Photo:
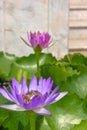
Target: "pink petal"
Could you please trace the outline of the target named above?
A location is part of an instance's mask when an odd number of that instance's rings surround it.
[[[30,47],[32,46],[22,37],[20,37],[23,41],[23,43],[24,41],[26,45]]]

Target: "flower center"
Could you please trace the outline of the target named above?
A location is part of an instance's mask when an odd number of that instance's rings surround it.
[[[32,91],[27,93],[21,96],[23,97],[23,101],[28,104],[29,104],[32,99],[33,98],[37,96],[41,97],[42,99],[42,94],[40,92],[32,90]]]

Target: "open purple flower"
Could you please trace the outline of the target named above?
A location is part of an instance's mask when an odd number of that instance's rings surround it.
[[[6,87],[0,88],[0,94],[4,97],[12,102],[16,103],[14,104],[6,104],[0,105],[1,108],[4,108],[16,111],[18,111],[31,110],[39,114],[45,115],[49,115],[51,114],[50,111],[47,110],[43,107],[48,105],[54,103],[61,99],[61,98],[67,94],[67,92],[60,92],[56,93],[58,89],[58,87],[57,87],[53,90],[52,91],[53,81],[52,82],[51,78],[46,79],[40,78],[38,83],[37,84],[37,80],[35,76],[33,76],[30,82],[29,87],[27,87],[26,82],[27,81],[23,78],[22,77],[22,81],[20,85],[16,80],[17,79],[12,79],[12,85],[10,87],[10,92],[8,91]]]
[[[50,42],[51,36],[50,37],[49,33],[44,33],[46,32],[40,33],[39,31],[37,32],[31,33],[33,32],[28,33],[28,41],[24,40],[25,39],[21,37],[22,40],[29,46],[33,47],[34,48],[38,46],[38,44],[41,48],[42,49],[47,48]]]

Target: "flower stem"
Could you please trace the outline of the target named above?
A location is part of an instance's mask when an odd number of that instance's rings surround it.
[[[40,75],[40,71],[39,58],[39,53],[36,53],[36,57],[37,67],[37,78],[39,81]]]
[[[35,121],[36,117],[36,114],[32,113],[31,112],[30,119],[30,130],[36,130],[35,122],[36,120]]]
[[[34,50],[36,57],[37,70],[37,75],[36,73],[37,77],[38,81],[40,77],[40,65],[39,60],[41,59],[39,59],[41,52],[42,49],[41,48],[38,44],[34,49]]]

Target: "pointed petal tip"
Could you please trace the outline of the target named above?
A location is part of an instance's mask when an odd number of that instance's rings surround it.
[[[36,80],[36,76],[34,76],[36,75],[32,76],[31,81],[34,80]]]
[[[8,100],[13,101],[10,94],[5,87],[4,85],[3,88],[4,89],[0,88],[0,94],[5,98]]]
[[[12,84],[19,84],[17,80],[14,78],[12,78]]]
[[[67,92],[60,92],[58,98],[59,96],[59,100],[60,99],[67,95],[69,93]]]
[[[22,77],[23,81],[25,78],[23,75]]]
[[[51,112],[47,110],[44,108],[40,108],[38,109],[34,109],[33,111],[38,114],[43,115],[51,115]]]
[[[57,89],[59,89],[59,86],[56,86]]]
[[[63,92],[59,93],[59,94],[54,101],[55,102],[59,101],[61,99],[69,93],[67,92]]]
[[[24,83],[22,82],[26,82],[26,80],[24,76],[22,76],[21,82]]]
[[[7,104],[2,104],[4,105],[0,105],[0,108],[2,108],[14,111],[25,111],[25,109],[15,104],[11,105]]]
[[[35,75],[31,78],[30,82],[31,82],[34,83],[32,82],[37,83],[37,79]]]
[[[30,81],[29,86],[29,91],[33,90],[37,90],[37,81],[36,76],[33,76]]]
[[[68,94],[67,90],[66,92],[61,92],[65,95],[64,96]]]

